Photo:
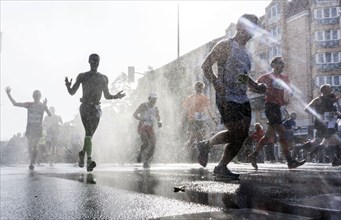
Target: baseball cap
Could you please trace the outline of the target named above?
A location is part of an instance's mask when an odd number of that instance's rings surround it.
[[[155,98],[156,99],[157,98],[157,94],[155,93],[150,93],[149,96],[149,98]]]

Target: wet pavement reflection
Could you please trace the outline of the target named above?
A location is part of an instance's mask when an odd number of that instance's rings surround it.
[[[312,198],[319,196],[328,194],[333,195],[328,199],[333,201],[334,206],[340,205],[338,209],[335,209],[334,215],[338,216],[341,212],[341,179],[340,173],[336,170],[331,172],[325,172],[325,170],[309,170],[305,169],[295,170],[279,169],[259,171],[247,170],[242,173],[240,180],[215,179],[212,175],[212,169],[195,168],[181,169],[173,168],[169,165],[149,169],[144,169],[138,166],[131,165],[131,166],[122,166],[121,170],[118,165],[112,169],[98,169],[92,173],[44,174],[51,176],[74,180],[87,184],[94,184],[112,187],[144,194],[154,195],[195,203],[217,207],[221,208],[227,212],[236,209],[243,209],[248,208],[265,210],[284,213],[298,214],[303,210],[297,204],[302,203],[302,199]],[[334,212],[320,210],[316,215],[323,216],[323,215],[330,216]]]

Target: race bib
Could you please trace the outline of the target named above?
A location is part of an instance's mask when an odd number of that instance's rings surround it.
[[[332,112],[325,112],[324,115],[324,120],[327,124],[327,127],[330,128],[335,128],[336,122],[337,122],[337,118],[336,114],[335,114]]]
[[[145,120],[144,122],[143,120],[143,125],[146,126],[153,126],[153,121],[151,120]]]

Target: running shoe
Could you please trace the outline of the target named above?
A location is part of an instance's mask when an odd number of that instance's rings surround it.
[[[240,174],[233,173],[225,166],[216,166],[214,169],[213,174],[214,176],[219,177],[231,179],[238,179],[239,175]]]
[[[84,151],[80,151],[79,154],[79,158],[78,163],[79,167],[83,168],[84,166],[84,160],[85,152]]]
[[[90,157],[87,161],[87,171],[89,172],[93,171],[93,170],[96,166],[96,162],[92,160],[91,159]]]
[[[150,166],[148,162],[144,162],[143,164],[143,168],[147,169],[151,167]]]
[[[341,159],[335,158],[334,158],[332,162],[332,166],[340,166],[341,164]]]
[[[34,165],[32,164],[29,165],[29,170],[34,170]]]
[[[200,141],[197,145],[198,155],[198,159],[197,159],[199,164],[204,167],[206,167],[206,166],[208,162],[208,155],[210,151],[209,144],[208,146],[208,141]]]
[[[307,161],[305,160],[300,161],[294,160],[290,161],[292,162],[288,162],[288,168],[291,169],[296,168],[302,165]]]

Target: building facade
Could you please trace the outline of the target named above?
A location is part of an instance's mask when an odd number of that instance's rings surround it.
[[[271,71],[270,62],[275,56],[282,56],[286,64],[284,72],[288,74],[295,92],[293,96],[288,98],[287,112],[295,111],[298,115],[297,122],[298,126],[306,129],[312,122],[311,116],[304,111],[305,105],[320,94],[319,87],[323,84],[328,83],[332,85],[334,92],[341,94],[341,44],[340,40],[341,18],[341,0],[273,0],[265,9],[265,14],[260,17],[261,31],[246,45],[252,54],[252,70],[249,74],[253,79],[257,79],[261,74]],[[223,38],[228,38],[233,36],[235,32],[235,24],[231,23],[226,30],[226,35],[216,39],[155,70],[155,80],[141,79],[141,85],[154,86],[156,91],[167,96],[172,97],[173,101],[170,107],[175,108],[173,117],[177,117],[178,110],[181,109],[181,101],[192,92],[192,86],[196,80],[201,80],[207,83],[206,93],[214,103],[214,90],[204,77],[200,67],[203,60],[216,43]],[[252,123],[259,122],[266,127],[266,120],[263,105],[264,101],[262,96],[249,93],[253,109],[253,116]]]

